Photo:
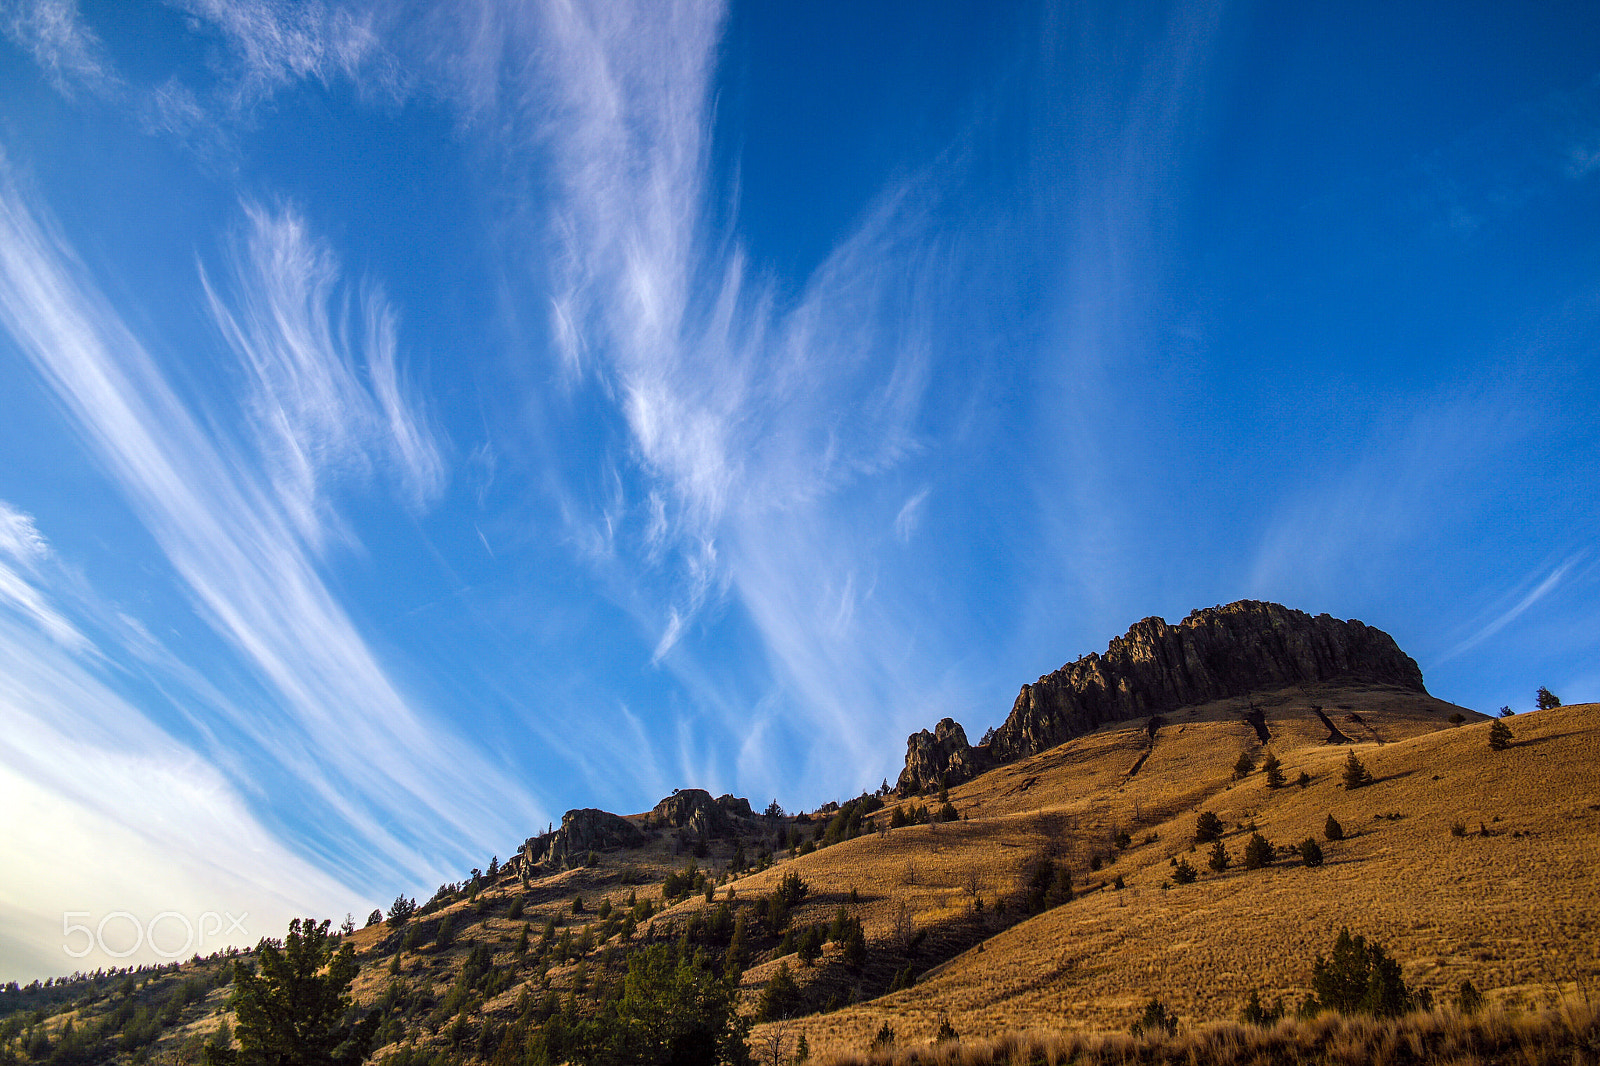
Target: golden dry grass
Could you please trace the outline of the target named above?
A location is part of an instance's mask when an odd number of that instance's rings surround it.
[[[952,800],[972,816],[934,852],[937,835],[830,848],[795,867],[825,886],[843,875],[892,883],[894,867],[913,855],[930,869],[929,883],[960,884],[966,863],[997,885],[1019,875],[1019,856],[1054,845],[1091,890],[1120,872],[1128,887],[1120,893],[1103,888],[1001,932],[932,971],[916,988],[801,1022],[813,1050],[835,1053],[862,1050],[884,1021],[915,1040],[928,1040],[945,1012],[960,1033],[981,1034],[1028,1029],[1124,1030],[1146,1000],[1157,996],[1189,1023],[1234,1016],[1252,990],[1296,998],[1307,989],[1313,954],[1326,952],[1343,924],[1382,944],[1405,965],[1407,979],[1441,993],[1467,978],[1501,1004],[1531,1007],[1600,978],[1600,878],[1600,705],[1573,707],[1514,718],[1515,746],[1491,753],[1483,717],[1454,729],[1444,720],[1454,708],[1385,690],[1334,693],[1323,708],[1361,743],[1332,746],[1299,692],[1267,710],[1271,742],[1292,781],[1302,768],[1314,778],[1308,788],[1266,789],[1261,772],[1231,784],[1230,770],[1241,748],[1262,749],[1233,707],[1215,706],[1175,715],[1135,777],[1125,777],[1143,743],[1138,728],[1110,728],[952,790]],[[1296,859],[1262,871],[1209,872],[1203,851],[1188,855],[1195,814],[1203,806],[1229,823],[1252,822],[1275,844],[1320,835],[1330,811],[1347,827],[1348,840],[1324,843],[1326,866],[1307,870]],[[1159,836],[1088,879],[1081,860],[1116,824]],[[1348,792],[1340,787],[1340,764],[1353,749],[1377,778],[1369,788]],[[1182,854],[1203,873],[1196,884],[1164,888],[1171,856]],[[1237,858],[1247,833],[1233,829],[1225,842]],[[960,902],[959,892],[933,894],[945,912]],[[1450,834],[1457,819],[1471,828],[1464,838]],[[927,900],[930,890],[906,889],[911,900]],[[1024,802],[1044,802],[1045,810],[1023,813]],[[923,902],[918,913],[943,913]]]
[[[1462,1066],[1501,1063],[1523,1066],[1583,1066],[1600,1062],[1600,1005],[1570,997],[1557,1008],[1533,1013],[1512,1013],[1500,1009],[1471,1017],[1443,1011],[1412,1014],[1398,1020],[1324,1015],[1308,1020],[1288,1020],[1266,1028],[1218,1022],[1172,1035],[1136,1038],[1129,1035],[1058,1032],[1007,1033],[999,1037],[907,1046],[903,1041],[881,1051],[820,1056],[817,1066],[1027,1066],[1165,1064],[1191,1066],[1266,1066],[1286,1063],[1355,1066],[1427,1062]]]

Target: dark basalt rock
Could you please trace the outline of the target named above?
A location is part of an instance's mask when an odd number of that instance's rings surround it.
[[[681,789],[660,801],[652,810],[651,815],[656,825],[683,829],[700,838],[724,837],[731,834],[734,829],[733,818],[750,816],[749,801],[728,795],[714,801],[707,791],[699,789]]]
[[[525,868],[537,864],[558,868],[583,865],[589,852],[641,846],[645,841],[644,834],[631,822],[620,816],[596,809],[569,810],[563,817],[561,827],[552,833],[544,834],[525,843],[522,853]]]
[[[1174,627],[1156,616],[1135,623],[1123,637],[1112,639],[1104,655],[1092,653],[1022,688],[1008,717],[987,745],[971,748],[957,724],[947,719],[931,734],[924,731],[909,738],[906,766],[897,788],[904,795],[967,779],[987,768],[1042,751],[1110,722],[1143,717],[1183,707],[1290,685],[1342,680],[1388,683],[1426,694],[1420,669],[1386,633],[1355,620],[1340,621],[1325,614],[1314,616],[1276,604],[1248,600],[1195,611]]]

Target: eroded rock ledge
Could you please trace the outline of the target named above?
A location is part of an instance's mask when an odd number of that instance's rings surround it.
[[[961,726],[949,718],[908,738],[906,764],[896,787],[903,795],[965,780],[986,769],[1042,751],[1110,722],[1147,716],[1205,702],[1296,684],[1345,680],[1389,683],[1426,694],[1420,669],[1387,633],[1355,620],[1342,621],[1325,614],[1314,616],[1273,603],[1245,600],[1223,606],[1196,610],[1175,627],[1154,616],[1135,623],[1123,637],[1112,639],[1104,655],[1093,653],[1023,686],[1008,717],[986,745],[971,746]]]

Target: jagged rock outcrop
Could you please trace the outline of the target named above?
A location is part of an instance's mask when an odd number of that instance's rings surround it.
[[[977,751],[970,745],[962,726],[950,718],[943,718],[932,732],[923,730],[908,737],[905,767],[899,779],[899,788],[902,793],[920,792],[938,787],[941,782],[950,783],[966,779],[974,774]]]
[[[1355,620],[1341,621],[1326,614],[1314,616],[1276,604],[1248,600],[1194,611],[1175,627],[1154,616],[1134,624],[1123,637],[1113,639],[1104,655],[1092,653],[1022,688],[1009,716],[987,745],[971,748],[957,725],[946,718],[931,736],[925,731],[909,738],[907,762],[897,789],[903,794],[924,790],[941,779],[947,784],[966,779],[986,768],[1042,751],[1108,722],[1143,717],[1191,705],[1292,685],[1345,679],[1393,684],[1425,694],[1421,671],[1388,634]]]
[[[732,818],[752,816],[748,800],[730,795],[713,800],[707,791],[699,789],[680,789],[659,802],[650,813],[656,825],[685,829],[688,833],[704,838],[723,837],[731,834],[735,828]]]
[[[646,840],[640,829],[623,817],[596,809],[577,809],[566,812],[559,829],[531,839],[525,843],[522,854],[525,868],[537,864],[558,868],[583,865],[590,851],[641,846]]]

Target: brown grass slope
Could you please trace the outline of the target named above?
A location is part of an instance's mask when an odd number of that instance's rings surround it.
[[[1148,998],[1157,997],[1188,1023],[1234,1017],[1253,989],[1294,1002],[1308,990],[1313,955],[1327,952],[1342,925],[1381,943],[1404,965],[1407,980],[1441,994],[1468,978],[1500,1005],[1527,1008],[1594,985],[1600,974],[1600,877],[1600,705],[1575,706],[1513,718],[1514,746],[1493,753],[1482,715],[1455,729],[1446,720],[1451,706],[1381,688],[1278,693],[1264,701],[1271,740],[1263,745],[1242,718],[1243,700],[1179,712],[1158,730],[1149,751],[1143,722],[1114,726],[976,779],[950,794],[971,821],[819,852],[805,876],[892,885],[897,867],[919,865],[921,884],[904,889],[925,921],[967,906],[962,885],[974,875],[996,891],[1013,884],[1033,855],[1052,854],[1069,863],[1082,894],[1072,902],[1004,930],[934,969],[916,987],[802,1022],[812,1049],[840,1053],[862,1050],[885,1021],[911,1041],[931,1039],[942,1014],[965,1036],[992,1035],[1010,1030],[1124,1030]],[[1230,827],[1224,842],[1237,862],[1252,824],[1277,846],[1318,837],[1330,812],[1345,826],[1347,840],[1323,843],[1327,864],[1313,870],[1285,857],[1266,870],[1207,870],[1205,848],[1190,852],[1196,813],[1213,810]],[[1288,787],[1268,790],[1260,770],[1236,783],[1230,775],[1239,752],[1269,749],[1283,761]],[[1135,844],[1096,874],[1086,864],[1117,828],[1129,831]],[[1347,792],[1341,785],[1342,762],[1353,750],[1376,778],[1371,786]],[[1202,873],[1191,886],[1171,884],[1171,859],[1184,857]],[[1313,703],[1357,742],[1331,745]],[[1303,789],[1293,783],[1302,770],[1313,780]],[[1119,874],[1127,888],[1106,887]]]

